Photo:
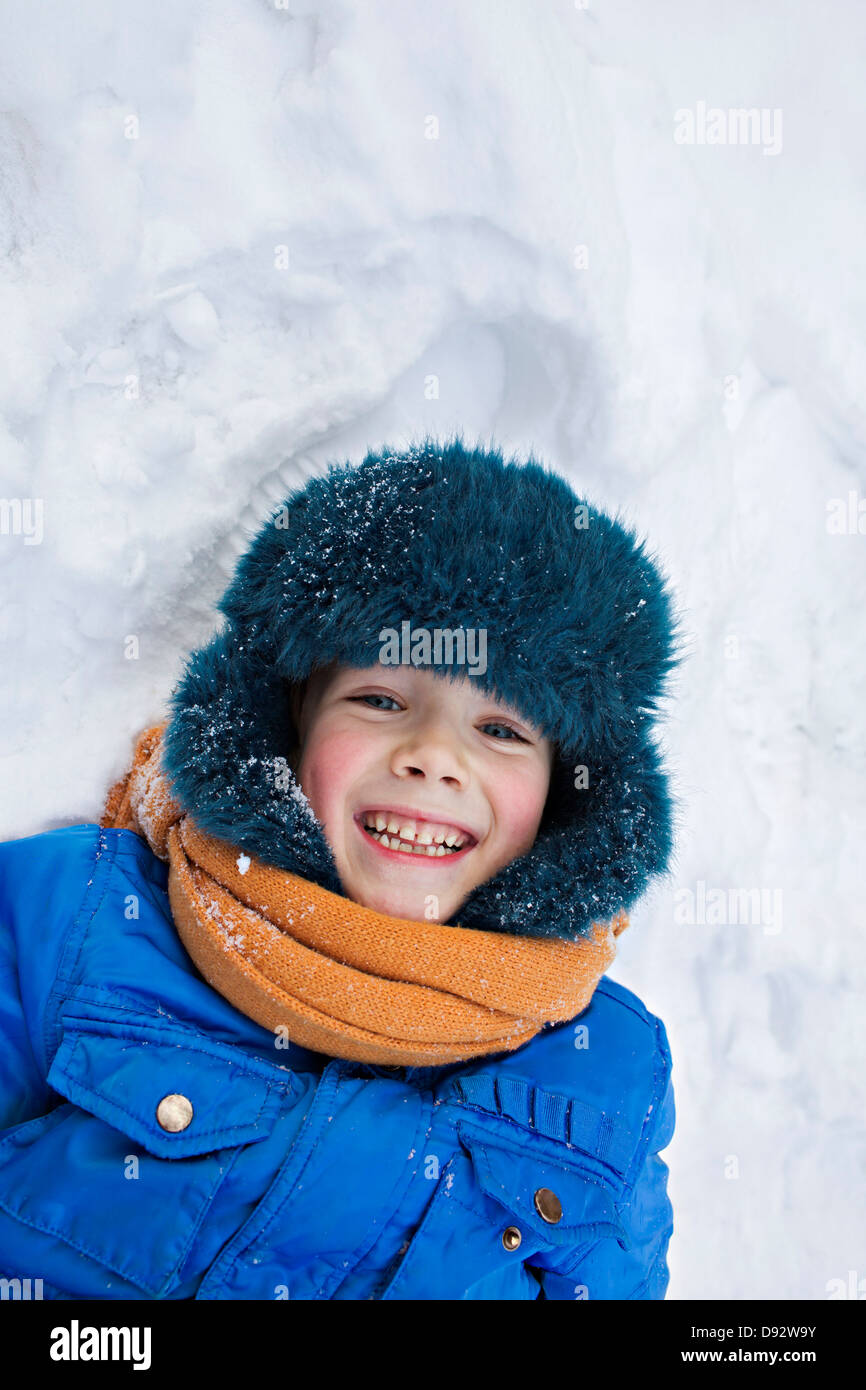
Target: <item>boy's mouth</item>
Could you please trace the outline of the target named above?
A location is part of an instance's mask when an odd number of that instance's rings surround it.
[[[365,836],[387,851],[411,857],[438,860],[451,859],[469,852],[477,843],[477,839],[470,831],[447,822],[429,820],[382,808],[371,808],[356,814],[355,819]]]

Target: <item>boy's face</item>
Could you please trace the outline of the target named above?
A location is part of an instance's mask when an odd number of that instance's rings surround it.
[[[311,676],[300,712],[298,780],[330,844],[345,892],[353,900],[393,917],[448,922],[473,889],[530,849],[537,834],[549,786],[554,747],[525,718],[481,691],[469,676],[458,682],[412,666],[385,667],[378,664],[367,669],[333,666]],[[378,840],[364,826],[378,827]]]

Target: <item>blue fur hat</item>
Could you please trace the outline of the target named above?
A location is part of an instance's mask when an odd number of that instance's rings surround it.
[[[432,440],[398,451],[369,452],[360,465],[334,465],[290,494],[253,539],[218,606],[228,623],[190,658],[173,696],[163,760],[176,795],[202,828],[271,864],[343,893],[329,845],[287,762],[298,737],[290,704],[293,686],[330,661],[363,668],[380,660],[383,631],[462,630],[486,633],[486,668],[472,675],[480,687],[522,713],[556,744],[549,794],[535,845],[472,892],[452,919],[463,927],[573,940],[635,902],[653,876],[666,870],[672,847],[672,803],[652,733],[667,675],[677,661],[671,598],[660,574],[632,532],[580,499],[562,478],[533,459],[505,462],[497,449],[466,448],[459,437],[443,445]],[[423,655],[424,664],[441,675],[464,678],[468,673],[443,646]]]

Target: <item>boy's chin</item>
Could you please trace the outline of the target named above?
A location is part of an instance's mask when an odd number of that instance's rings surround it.
[[[458,900],[452,894],[446,898],[429,889],[425,892],[387,885],[378,885],[350,893],[351,898],[362,905],[387,916],[411,921],[448,922],[465,900],[465,895]]]

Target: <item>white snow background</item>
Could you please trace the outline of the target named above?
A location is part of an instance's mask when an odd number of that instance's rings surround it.
[[[8,526],[1,536],[3,839],[98,819],[108,785],[128,767],[134,734],[161,715],[188,651],[211,635],[234,553],[303,474],[428,430],[536,453],[644,533],[674,582],[688,631],[688,658],[675,683],[665,737],[680,807],[675,870],[635,911],[612,972],[666,1022],[674,1060],[678,1125],[665,1156],[675,1217],[669,1298],[828,1298],[864,1279],[863,879],[864,535],[828,530],[831,501],[864,494],[866,11],[853,0],[829,8],[786,0],[611,2],[343,0],[217,0],[179,5],[4,0],[0,8],[0,497],[43,499],[41,544]],[[676,112],[699,105],[781,111],[781,146],[677,143]],[[781,891],[782,918],[711,925],[678,921],[679,893],[718,889]]]

